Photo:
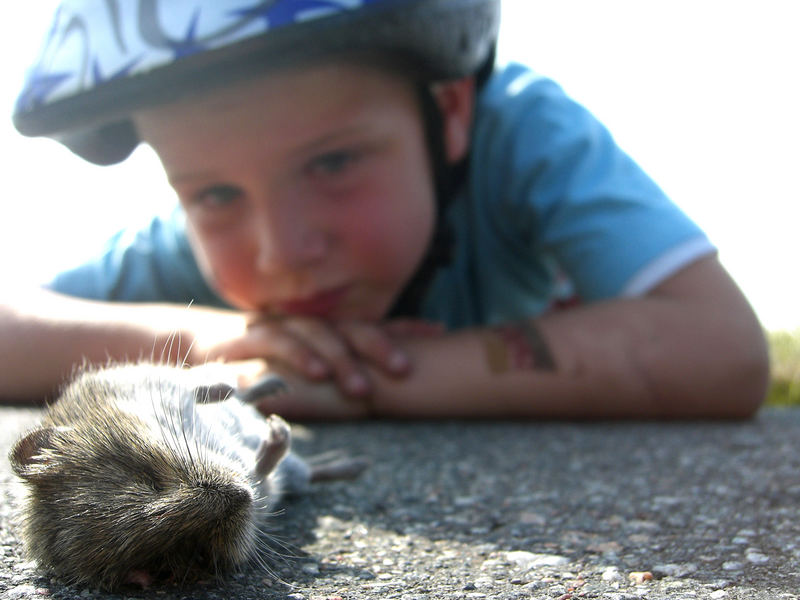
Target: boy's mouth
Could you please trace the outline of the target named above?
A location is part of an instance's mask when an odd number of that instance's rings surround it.
[[[276,303],[273,307],[281,314],[322,318],[330,318],[336,313],[349,291],[351,286],[348,284],[329,288],[303,298],[296,298],[283,301]]]

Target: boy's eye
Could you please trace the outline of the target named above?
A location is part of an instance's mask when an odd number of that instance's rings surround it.
[[[340,150],[327,153],[317,157],[310,161],[307,168],[310,174],[321,176],[328,176],[340,174],[355,163],[359,157],[358,152],[347,150]]]
[[[215,185],[204,189],[194,195],[193,199],[194,203],[201,205],[207,208],[222,208],[231,204],[241,196],[241,190],[235,186],[225,185]]]

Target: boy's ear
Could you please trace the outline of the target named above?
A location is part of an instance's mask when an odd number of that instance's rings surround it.
[[[456,163],[468,153],[475,98],[475,78],[471,76],[465,78],[441,83],[437,83],[432,86],[432,92],[442,114],[444,131],[443,130],[446,156],[449,163]]]
[[[18,476],[24,479],[31,479],[46,472],[54,466],[54,459],[42,454],[44,450],[53,448],[55,439],[58,434],[58,428],[52,427],[46,427],[31,431],[17,441],[9,454],[9,458],[12,468]]]

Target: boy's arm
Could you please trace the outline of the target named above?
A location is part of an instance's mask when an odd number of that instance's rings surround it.
[[[362,364],[371,377],[372,392],[368,399],[349,399],[330,381],[315,383],[286,371],[297,393],[265,401],[263,409],[292,417],[355,417],[369,414],[404,417],[689,417],[693,416],[738,417],[750,415],[762,402],[769,374],[764,335],[747,302],[714,257],[691,265],[640,299],[616,300],[555,313],[527,323],[398,340],[410,357],[413,367],[408,377],[392,376],[369,361]],[[76,300],[40,289],[0,302],[0,400],[40,399],[52,393],[83,359],[101,364],[109,360],[151,358],[175,364],[203,362],[208,354],[225,358],[227,340],[247,339],[247,316],[237,312],[164,305],[122,304]]]
[[[646,297],[611,301],[554,313],[528,323],[407,340],[405,347],[415,366],[408,378],[395,379],[370,370],[373,392],[368,404],[371,414],[398,417],[532,417],[555,418],[747,417],[762,403],[768,377],[768,361],[763,333],[746,300],[714,257],[700,260],[661,284]],[[293,405],[291,394],[282,401],[266,402],[263,408],[301,417],[313,416],[313,397]],[[317,386],[326,417],[335,415],[334,386]],[[358,401],[339,396],[344,417],[367,411]],[[313,386],[302,391],[307,394],[315,392]]]
[[[714,257],[698,261],[662,284],[644,298],[611,301],[551,314],[536,321],[511,328],[467,332],[410,346],[415,365],[414,378],[405,385],[382,379],[375,401],[375,410],[381,414],[427,416],[459,415],[470,416],[526,416],[571,418],[598,417],[743,417],[751,415],[762,402],[768,379],[768,360],[763,333],[747,302]]]
[[[134,360],[142,358],[178,364],[185,360],[189,365],[203,361],[202,349],[213,346],[216,340],[243,334],[246,328],[245,315],[229,311],[169,305],[113,303],[78,299],[41,289],[30,289],[11,294],[4,293],[0,306],[0,400],[39,401],[51,395],[82,361],[101,365],[110,360]],[[202,345],[197,340],[198,331],[203,333]]]

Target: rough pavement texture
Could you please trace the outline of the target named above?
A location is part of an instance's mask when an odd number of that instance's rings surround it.
[[[371,456],[375,464],[357,482],[321,484],[313,494],[287,504],[273,527],[293,554],[273,567],[282,582],[252,568],[224,580],[186,588],[166,587],[108,595],[96,590],[64,586],[26,561],[11,523],[16,484],[5,459],[0,470],[3,497],[0,511],[0,598],[276,598],[303,599],[420,598],[603,599],[800,599],[800,410],[772,409],[745,423],[598,423],[365,423],[300,427],[298,448],[306,454],[338,448]],[[0,446],[4,456],[15,437],[36,419],[36,410],[3,407]]]

